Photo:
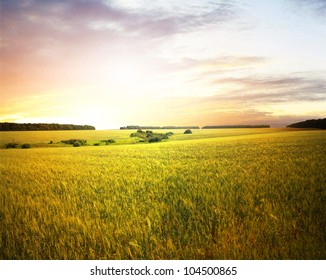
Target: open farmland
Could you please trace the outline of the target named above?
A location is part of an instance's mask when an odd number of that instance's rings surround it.
[[[185,135],[178,131],[167,141],[153,144],[137,144],[129,137],[130,131],[4,132],[0,134],[0,145],[13,141],[31,143],[32,149],[0,149],[1,193],[1,224],[0,257],[4,259],[326,259],[326,253],[326,135],[325,131],[283,129],[226,129],[222,130],[193,130],[193,135]],[[118,141],[113,145],[74,147],[60,143],[53,149],[47,144],[50,140],[56,143],[73,137],[86,139],[90,142],[111,138]]]
[[[108,139],[110,138],[116,140],[118,144],[133,144],[137,142],[135,139],[130,138],[130,134],[136,131],[132,130],[109,130],[87,131],[84,130],[80,131],[67,130],[69,131],[22,131],[0,132],[0,149],[4,148],[5,144],[12,142],[19,143],[17,144],[30,143],[34,147],[62,147],[67,146],[59,142],[60,141],[73,138],[82,139],[86,139],[90,145],[96,143],[100,140]],[[188,140],[210,138],[214,138],[260,134],[275,132],[282,132],[287,130],[294,131],[297,129],[290,129],[209,129],[193,130],[194,134],[186,135],[183,134],[184,130],[177,129],[171,130],[155,130],[163,133],[172,131],[175,134],[172,138],[172,140]],[[49,145],[50,140],[54,144]]]

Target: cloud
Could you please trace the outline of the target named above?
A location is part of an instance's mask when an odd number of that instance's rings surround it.
[[[293,114],[282,113],[276,113],[272,110],[267,110],[256,108],[241,100],[235,103],[234,100],[223,98],[216,99],[207,97],[201,98],[178,97],[178,98],[164,98],[157,101],[160,105],[165,114],[154,118],[150,117],[156,112],[149,110],[146,116],[142,119],[135,115],[134,120],[138,123],[148,123],[151,125],[159,125],[163,124],[170,125],[197,125],[201,126],[208,125],[248,125],[267,124],[273,127],[284,127],[292,123],[308,119],[320,118],[324,117],[324,114],[318,113],[300,113],[300,110]],[[156,108],[158,104],[153,104],[148,108]]]
[[[187,67],[191,66],[200,67],[214,67],[212,68],[227,67],[236,68],[245,66],[246,67],[250,65],[255,65],[263,63],[267,61],[267,58],[263,57],[255,56],[221,56],[211,59],[185,59],[183,60],[183,64]]]
[[[215,58],[209,59],[203,59],[199,60],[193,59],[185,59],[182,64],[187,68],[197,69],[201,73],[198,73],[198,78],[208,78],[217,74],[219,75],[241,70],[245,69],[246,70],[268,63],[269,59],[265,57],[255,56],[239,56],[233,55],[235,56],[219,56]]]
[[[235,7],[231,4],[225,4],[223,0],[212,3],[205,1],[200,1],[197,6],[186,5],[180,2],[174,10],[163,9],[147,2],[147,9],[132,9],[127,6],[117,6],[112,2],[96,0],[92,1],[45,1],[35,0],[33,1],[5,1],[1,2],[2,16],[7,36],[14,32],[23,33],[27,30],[33,33],[28,35],[45,35],[45,32],[51,32],[52,36],[58,35],[57,33],[79,34],[99,31],[101,32],[124,31],[124,36],[144,36],[152,38],[178,33],[200,28],[204,26],[226,22],[234,18],[235,12]]]
[[[133,8],[127,5],[118,5],[119,1],[85,0],[87,1],[73,0],[69,1],[57,0],[44,1],[40,0],[11,1],[3,0],[1,4],[1,58],[3,76],[18,77],[20,82],[25,79],[29,80],[27,73],[21,73],[28,68],[28,72],[37,75],[45,70],[50,73],[56,69],[60,72],[68,67],[67,62],[73,67],[84,62],[92,67],[104,59],[109,61],[112,57],[121,56],[130,53],[134,53],[138,55],[154,53],[153,40],[159,40],[158,45],[162,41],[166,42],[175,35],[198,30],[231,21],[235,16],[236,7],[232,1],[228,4],[224,1],[195,1],[191,4],[186,4],[181,1],[162,2],[158,4],[144,2],[147,7]]]
[[[227,84],[232,85],[238,89],[230,90],[227,95],[217,95],[211,98],[218,100],[231,101],[244,104],[253,103],[257,104],[258,103],[268,104],[292,102],[303,101],[310,101],[315,102],[322,101],[326,101],[326,79],[322,78],[285,77],[277,78],[265,78],[228,78],[215,80],[214,83],[219,84]]]
[[[214,58],[205,59],[183,58],[176,62],[169,62],[165,63],[164,70],[167,74],[172,79],[176,77],[183,77],[183,83],[187,84],[194,83],[198,83],[202,85],[215,84],[216,80],[219,80],[221,76],[227,76],[244,71],[248,71],[252,69],[266,65],[269,61],[268,57],[252,56],[235,56],[218,56]],[[219,77],[218,79],[215,77]]]
[[[171,120],[179,118],[180,123],[182,119],[191,120],[194,124],[201,125],[245,124],[268,124],[278,127],[287,125],[294,122],[309,118],[317,118],[323,117],[322,110],[322,104],[326,104],[326,80],[321,74],[314,77],[304,77],[293,74],[288,76],[272,77],[257,76],[257,77],[235,77],[215,79],[214,82],[217,87],[224,85],[223,90],[216,90],[215,94],[208,96],[189,96],[169,98],[164,98],[159,101],[164,108]],[[292,112],[292,114],[286,112]]]
[[[315,13],[317,15],[321,17],[322,17],[326,16],[326,1],[324,0],[290,0],[295,4],[296,8],[301,8],[305,10],[308,8],[308,9],[312,9]]]

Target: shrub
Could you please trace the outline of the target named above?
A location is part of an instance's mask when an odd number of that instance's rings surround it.
[[[86,140],[78,139],[70,139],[68,140],[62,140],[61,142],[65,144],[69,144],[74,145],[75,142],[79,142],[81,146],[87,145],[86,144],[87,141]]]
[[[162,140],[158,137],[155,137],[150,139],[147,141],[150,143],[154,142],[158,142]]]
[[[100,141],[106,143],[106,145],[113,143],[117,142],[116,141],[112,139],[108,139],[110,140],[102,140]]]
[[[27,143],[26,143],[22,145],[22,149],[27,149],[31,148],[31,145]]]
[[[49,143],[49,144],[53,144],[53,143],[52,139]]]
[[[143,130],[139,130],[135,133],[131,133],[130,136],[131,137],[146,138],[147,136],[146,132],[142,131]]]
[[[99,146],[101,144],[99,143],[94,143],[93,146]]]
[[[8,149],[9,148],[17,148],[18,144],[13,142],[12,143],[8,143],[4,146]]]
[[[81,142],[77,141],[76,140],[73,144],[73,147],[78,147],[82,146]]]
[[[188,129],[184,131],[184,134],[192,134],[192,131],[189,129]]]
[[[170,136],[174,134],[172,132],[164,133],[156,133],[150,130],[148,130],[145,132],[139,129],[136,133],[132,133],[131,132],[130,137],[137,137],[143,140],[138,142],[158,142],[162,140],[163,139],[169,139],[169,135]]]

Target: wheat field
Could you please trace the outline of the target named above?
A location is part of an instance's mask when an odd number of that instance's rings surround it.
[[[32,149],[0,149],[1,193],[1,224],[0,259],[139,259],[155,260],[162,259],[326,259],[326,135],[325,131],[277,129],[228,129],[222,130],[193,130],[193,135],[185,135],[179,130],[167,141],[151,144],[143,143],[137,144],[129,137],[130,131],[0,132],[0,145],[11,141],[31,143]],[[89,144],[107,138],[117,139],[117,144],[111,145],[73,147],[56,142],[73,137],[87,139]],[[51,140],[57,145],[52,146],[47,143]]]

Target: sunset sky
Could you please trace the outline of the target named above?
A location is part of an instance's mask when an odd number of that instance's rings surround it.
[[[41,122],[94,125],[98,129],[118,128],[127,125],[188,125],[267,124],[277,127],[308,119],[326,117],[326,0],[244,0],[240,1],[212,0],[61,0],[1,0],[1,38],[1,83],[0,122]]]

